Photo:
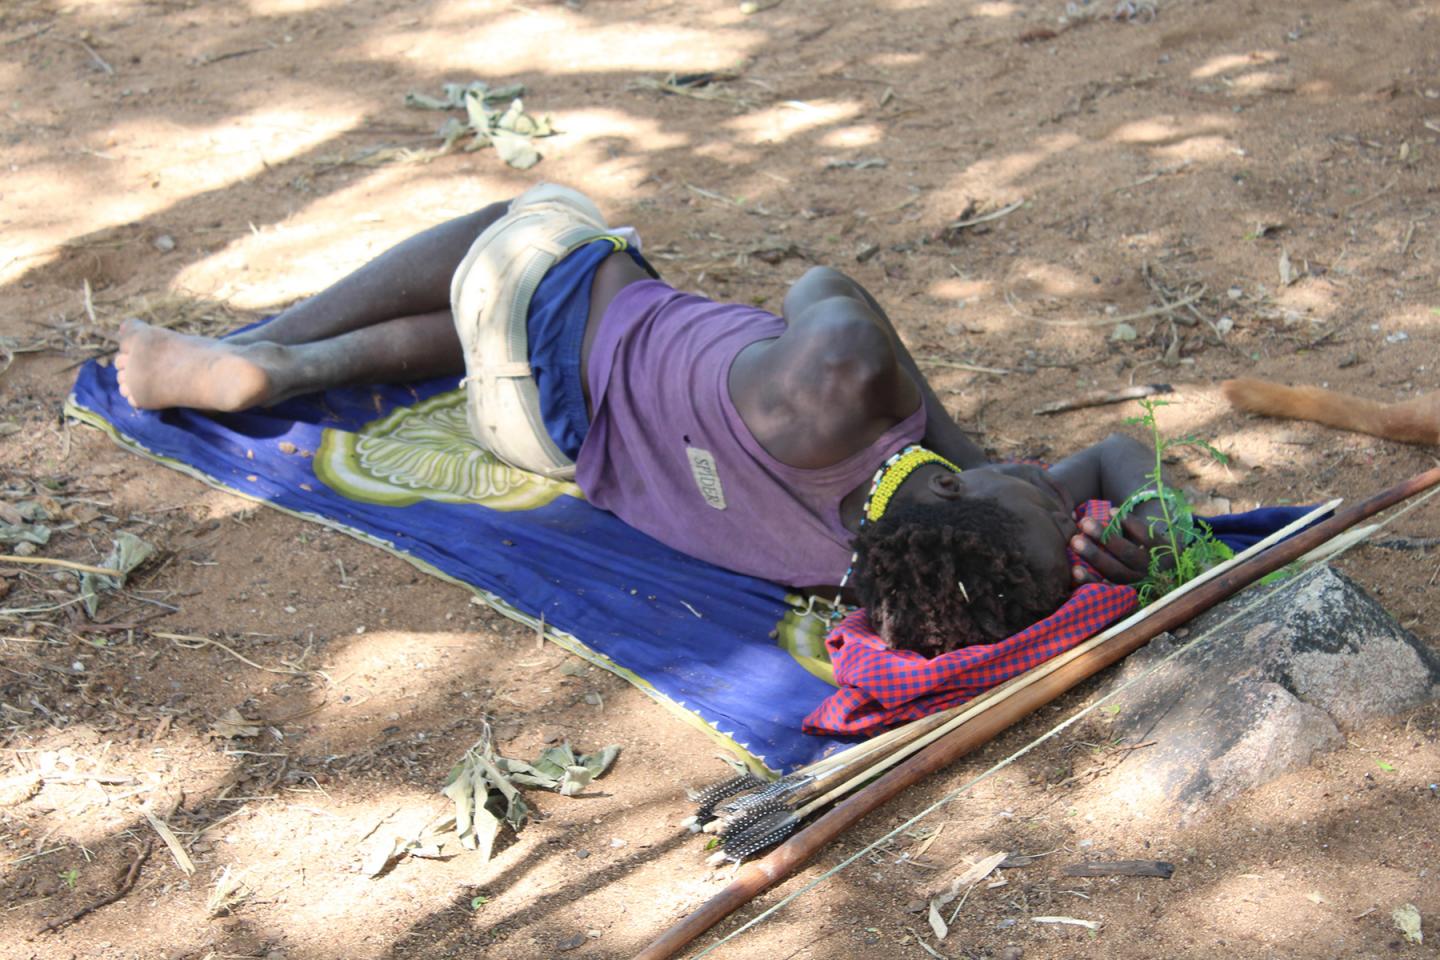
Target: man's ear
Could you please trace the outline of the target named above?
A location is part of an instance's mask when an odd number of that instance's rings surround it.
[[[957,500],[962,498],[964,494],[962,485],[957,475],[947,470],[934,472],[927,481],[928,488],[933,495],[945,500]]]

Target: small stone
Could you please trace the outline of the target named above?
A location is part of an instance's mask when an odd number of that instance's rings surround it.
[[[589,851],[585,849],[580,849],[575,851],[575,856],[579,859],[587,859],[591,855]]]
[[[586,931],[586,936],[591,939],[599,939],[602,935],[602,931],[597,929],[591,929]]]
[[[575,949],[586,943],[586,937],[585,933],[581,932],[557,944],[556,949],[561,952],[567,952]]]
[[[153,245],[156,250],[162,253],[168,253],[173,251],[176,247],[176,242],[169,234],[162,234],[153,239]]]
[[[297,608],[292,605],[287,605],[282,609],[288,614],[293,614],[297,612]]]
[[[1024,957],[1024,952],[1023,948],[1017,945],[1011,945],[1002,949],[997,956],[999,960],[1020,960]]]
[[[33,555],[37,552],[37,548],[35,544],[28,541],[23,541],[14,545],[12,552],[17,556],[27,557]]]
[[[298,449],[296,445],[289,441],[279,441],[278,447],[282,453],[288,454],[292,454],[296,453]]]
[[[619,837],[611,839],[610,846],[613,848],[622,848],[627,845],[627,841]]]

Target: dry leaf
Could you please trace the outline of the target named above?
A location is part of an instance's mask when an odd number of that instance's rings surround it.
[[[211,918],[230,911],[254,892],[236,875],[232,874],[231,868],[227,865],[216,879],[214,886],[207,898],[207,913]]]
[[[245,738],[257,736],[262,728],[242,716],[237,709],[232,707],[211,724],[211,736],[225,738]]]
[[[1421,916],[1416,905],[1407,903],[1392,912],[1392,918],[1396,926],[1403,934],[1409,942],[1417,944],[1423,943],[1423,934],[1421,928]]]
[[[146,541],[122,530],[115,538],[111,552],[101,561],[100,566],[119,571],[120,576],[116,577],[101,574],[85,573],[81,575],[80,592],[83,604],[89,616],[94,617],[97,611],[101,594],[122,589],[128,575],[154,555],[156,549]]]
[[[1282,286],[1288,286],[1292,284],[1296,278],[1294,274],[1292,264],[1287,251],[1283,247],[1282,249],[1278,265],[1280,280]]]
[[[405,841],[388,833],[375,837],[362,859],[362,874],[372,879],[382,873],[391,862],[398,859],[404,852]]]
[[[1051,924],[1076,925],[1094,931],[1101,929],[1102,924],[1098,922],[1063,916],[1043,916],[1041,917],[1032,917],[1032,922],[1038,923]]]
[[[527,170],[539,162],[541,156],[529,140],[524,137],[500,131],[491,134],[491,139],[498,155],[506,164],[516,169]]]
[[[1008,856],[1008,852],[999,852],[976,863],[968,869],[951,884],[952,890],[954,890],[977,883],[989,876]]]
[[[165,844],[179,868],[188,876],[193,874],[196,868],[188,853],[169,826],[146,809],[143,813],[150,824]]]
[[[930,925],[938,940],[944,940],[948,935],[949,929],[939,911],[938,904],[936,899],[932,899],[929,904],[928,920]]]

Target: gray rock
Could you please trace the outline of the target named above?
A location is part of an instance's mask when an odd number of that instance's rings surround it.
[[[1153,741],[1153,745],[1134,752],[1094,787],[1110,800],[1123,802],[1134,814],[1182,822],[1198,820],[1245,791],[1309,763],[1316,751],[1336,748],[1344,742],[1343,730],[1357,728],[1369,720],[1414,708],[1440,695],[1440,660],[1355,583],[1329,566],[1320,566],[1271,587],[1259,604],[1230,623],[1216,627],[1256,597],[1248,592],[1195,620],[1185,642],[1164,634],[1127,659],[1119,672],[1103,681],[1096,696],[1115,691],[1182,646],[1202,637],[1201,642],[1114,696],[1120,708],[1110,725],[1110,735],[1132,744]]]

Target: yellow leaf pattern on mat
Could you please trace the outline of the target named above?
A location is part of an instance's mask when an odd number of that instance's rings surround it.
[[[413,406],[397,408],[386,416],[366,424],[358,433],[327,428],[314,462],[315,474],[328,486],[349,499],[404,507],[424,499],[453,503],[474,503],[496,510],[506,511],[538,509],[562,494],[578,498],[583,495],[575,484],[551,480],[507,465],[476,443],[467,425],[464,392],[458,390],[437,395]]]

